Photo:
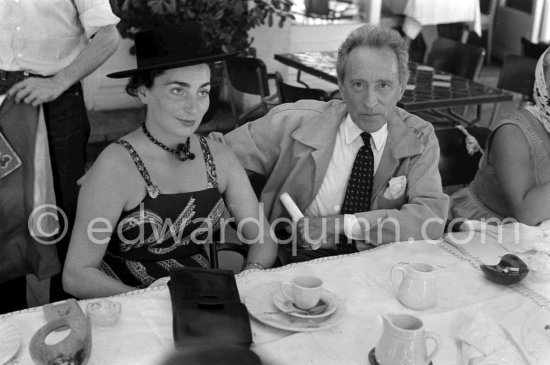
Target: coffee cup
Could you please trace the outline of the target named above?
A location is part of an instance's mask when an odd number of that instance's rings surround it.
[[[281,288],[282,293],[286,297],[297,307],[301,309],[309,309],[317,305],[321,298],[323,282],[320,278],[312,276],[299,276],[290,281],[286,281],[282,283]]]

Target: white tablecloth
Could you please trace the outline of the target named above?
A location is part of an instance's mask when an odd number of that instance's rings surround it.
[[[421,31],[423,26],[450,23],[464,22],[469,24],[470,29],[474,31],[481,36],[481,18],[480,13],[479,0],[391,0],[384,3],[385,7],[392,12],[398,14],[404,14],[406,17],[403,26],[403,30],[408,37],[412,39],[416,38]]]
[[[322,277],[327,289],[337,294],[345,302],[346,319],[339,325],[326,331],[307,333],[294,333],[271,328],[251,319],[254,342],[252,348],[261,358],[264,364],[368,364],[368,353],[376,344],[382,332],[381,313],[409,313],[419,317],[424,321],[426,329],[437,332],[442,338],[441,352],[434,358],[434,364],[461,364],[459,348],[456,341],[457,330],[463,319],[482,311],[508,328],[517,339],[521,338],[524,324],[534,315],[550,317],[550,286],[547,282],[534,287],[528,279],[512,288],[497,285],[486,280],[476,264],[479,258],[490,260],[503,254],[496,243],[480,246],[476,243],[461,246],[459,250],[447,243],[412,242],[392,244],[357,254],[322,259],[265,271],[248,271],[236,277],[242,300],[258,285],[290,279],[297,275],[310,274]],[[172,320],[169,291],[165,285],[113,298],[122,303],[122,317],[116,325],[106,328],[93,328],[92,354],[88,364],[159,364],[166,355],[173,351]],[[394,264],[420,261],[447,267],[438,278],[438,306],[425,311],[408,310],[398,302],[389,279],[389,273]],[[28,350],[29,339],[45,322],[41,307],[0,316],[0,322],[7,321],[17,327],[22,337],[22,346],[13,364],[32,364]],[[550,357],[537,364],[550,363]],[[80,304],[85,309],[86,300]]]

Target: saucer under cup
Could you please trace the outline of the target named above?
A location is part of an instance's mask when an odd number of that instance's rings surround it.
[[[306,310],[316,306],[321,298],[323,286],[323,282],[320,278],[312,276],[299,276],[290,281],[284,281],[281,286],[281,291],[285,297],[287,297],[297,308]]]
[[[317,314],[308,314],[307,311],[297,310],[293,303],[279,290],[276,290],[272,296],[272,301],[276,308],[290,316],[310,320],[317,320],[324,319],[332,315],[337,309],[339,300],[335,294],[327,290],[323,290],[320,300],[324,302],[327,306],[325,310]]]

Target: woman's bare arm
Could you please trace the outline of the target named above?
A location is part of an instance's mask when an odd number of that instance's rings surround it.
[[[98,269],[104,255],[113,230],[127,201],[128,191],[128,178],[125,174],[126,169],[120,167],[129,162],[124,160],[120,150],[121,146],[112,146],[108,147],[98,158],[86,178],[80,191],[75,223],[63,272],[63,286],[66,291],[79,298],[89,298],[109,296],[131,291],[136,288],[128,286],[117,280],[110,277]]]
[[[502,187],[509,206],[517,219],[521,222],[528,225],[536,225],[550,218],[550,182],[537,186],[534,172],[531,170],[530,151],[528,142],[518,126],[507,124],[498,128],[494,134],[489,153],[490,162],[495,166],[497,176]]]

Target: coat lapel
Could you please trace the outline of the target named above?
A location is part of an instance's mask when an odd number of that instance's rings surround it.
[[[371,198],[372,200],[379,192],[379,191],[392,176],[395,170],[399,166],[399,162],[393,155],[391,148],[390,143],[386,143],[381,159],[376,172],[374,176],[373,187]],[[388,133],[388,140],[390,136]]]
[[[310,194],[301,194],[297,196],[297,205],[302,209],[306,209],[314,199],[318,192],[325,176],[333,153],[337,132],[340,125],[347,113],[346,105],[340,101],[333,101],[336,105],[332,108],[328,108],[330,112],[321,116],[316,120],[312,120],[305,123],[298,129],[292,133],[292,138],[312,149],[311,157],[299,172],[304,178],[297,181],[310,181],[312,175],[313,177],[313,187],[305,190]]]
[[[404,115],[396,110],[388,124],[388,138],[378,167],[374,177],[372,199],[380,193],[380,191],[394,174],[399,165],[399,159],[419,154],[423,152],[423,147],[418,138],[408,126],[403,121]]]

